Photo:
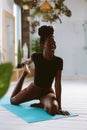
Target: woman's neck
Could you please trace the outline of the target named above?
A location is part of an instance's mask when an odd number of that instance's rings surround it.
[[[49,56],[51,55],[45,53],[44,51],[43,54],[44,59],[48,60],[52,60],[53,58],[53,56]]]

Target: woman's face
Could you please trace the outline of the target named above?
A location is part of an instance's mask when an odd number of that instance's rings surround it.
[[[45,43],[43,47],[43,53],[45,57],[51,59],[54,55],[56,47],[56,46],[53,36],[49,36],[51,37],[46,38]]]

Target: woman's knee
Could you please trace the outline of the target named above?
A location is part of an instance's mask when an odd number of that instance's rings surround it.
[[[10,99],[10,103],[16,105],[20,105],[18,104],[20,103],[16,102],[15,97],[11,97]]]
[[[58,113],[59,105],[58,107],[58,103],[55,99],[54,101],[50,103],[50,106],[49,104],[43,108],[49,113],[49,114],[54,115]]]

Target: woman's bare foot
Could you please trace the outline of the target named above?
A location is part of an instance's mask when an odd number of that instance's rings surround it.
[[[39,103],[38,103],[31,104],[31,107],[43,108],[43,104]]]
[[[24,67],[24,71],[28,74],[30,74],[31,73],[28,65],[29,64],[25,64]]]

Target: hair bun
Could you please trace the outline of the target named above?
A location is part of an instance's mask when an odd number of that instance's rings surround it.
[[[46,37],[50,35],[53,35],[54,31],[53,27],[52,26],[48,26],[44,25],[45,26],[41,26],[38,31],[38,35],[41,37]]]

